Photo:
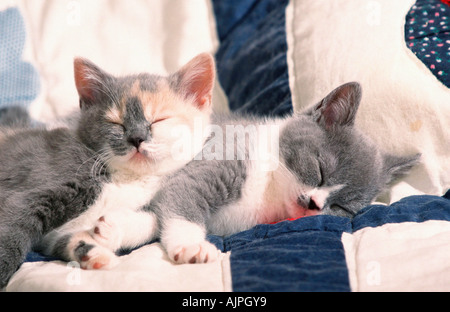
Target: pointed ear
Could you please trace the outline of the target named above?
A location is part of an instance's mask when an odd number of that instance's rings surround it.
[[[102,90],[104,86],[105,81],[109,75],[103,71],[89,60],[82,58],[75,58],[74,63],[74,70],[75,82],[76,86],[80,99],[80,108],[84,104],[89,105],[96,102],[102,95]]]
[[[203,53],[198,55],[181,68],[178,72],[174,74],[178,83],[178,91],[186,98],[193,99],[196,106],[201,109],[209,108],[211,106],[215,75],[215,65],[213,57],[207,53]]]
[[[417,155],[406,157],[402,157],[391,155],[384,155],[384,169],[386,173],[387,177],[387,185],[402,177],[406,175],[413,167],[419,163],[421,158],[421,154],[415,154]]]
[[[311,115],[314,119],[317,122],[327,130],[333,129],[337,126],[353,126],[358,108],[362,97],[362,92],[360,84],[356,82],[349,82],[335,89],[320,102],[306,111],[306,115]]]

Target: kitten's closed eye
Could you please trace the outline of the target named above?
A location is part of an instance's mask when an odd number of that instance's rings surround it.
[[[156,118],[150,123],[149,128],[150,129],[151,129],[153,125],[158,124],[165,121],[169,119],[171,117],[159,117],[161,118]]]
[[[119,128],[120,127],[124,132],[126,129],[126,128],[122,123],[114,122],[108,122],[115,127]]]
[[[168,117],[160,117],[162,118],[158,118],[152,121],[152,124],[158,123],[166,120],[170,118]]]
[[[320,163],[319,164],[319,182],[318,187],[320,187],[324,186],[325,182],[325,178],[323,169]]]

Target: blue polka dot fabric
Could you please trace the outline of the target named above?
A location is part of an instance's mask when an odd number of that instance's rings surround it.
[[[406,43],[410,50],[422,61],[438,80],[448,87],[450,87],[450,7],[445,1],[435,0],[418,0],[408,13],[406,17],[405,32],[405,37]]]
[[[26,107],[38,94],[40,86],[39,75],[33,66],[29,63],[22,61],[22,55],[26,36],[25,29],[25,25],[20,12],[18,8],[13,7],[0,12],[0,104],[0,108],[11,106],[19,106]]]

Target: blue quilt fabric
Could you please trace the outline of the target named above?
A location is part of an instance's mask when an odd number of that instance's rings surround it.
[[[224,247],[231,250],[231,267],[233,287],[233,291],[349,291],[348,275],[343,247],[340,238],[343,231],[350,231],[351,222],[346,218],[322,216],[301,219],[294,221],[286,221],[273,225],[260,225],[250,230],[225,238]]]
[[[212,0],[220,43],[219,48],[215,56],[216,58],[219,81],[227,96],[231,110],[250,114],[280,116],[292,113],[292,106],[286,55],[287,49],[285,22],[285,10],[289,0]]]
[[[366,227],[375,227],[390,223],[411,222],[422,222],[430,220],[441,220],[450,221],[450,191],[443,197],[425,195],[407,197],[389,206],[375,205],[369,206],[359,212],[356,217],[352,219],[332,216],[320,216],[306,217],[293,221],[285,221],[272,225],[259,225],[252,229],[223,238],[211,235],[210,240],[224,252],[231,251],[230,259],[233,291],[351,291],[350,287],[344,249],[340,239],[344,232],[351,233]]]
[[[25,25],[20,12],[18,8],[13,7],[0,12],[0,105],[0,109],[9,106],[19,106],[26,107],[38,95],[40,84],[38,73],[32,65],[22,60],[22,55],[25,42]]]

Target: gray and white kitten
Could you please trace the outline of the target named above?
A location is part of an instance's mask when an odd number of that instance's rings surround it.
[[[176,263],[202,263],[215,260],[218,255],[217,248],[206,240],[206,234],[227,235],[250,228],[257,224],[274,222],[290,218],[322,214],[350,217],[369,204],[395,180],[408,172],[419,160],[420,155],[409,157],[399,157],[383,153],[366,137],[353,126],[361,97],[361,89],[359,83],[347,83],[334,90],[320,102],[301,113],[287,118],[263,118],[235,116],[213,116],[211,135],[200,154],[185,166],[165,178],[152,200],[139,211],[139,217],[120,213],[107,214],[101,217],[90,233],[102,245],[112,250],[116,250],[122,247],[132,247],[155,238],[159,238],[170,259]],[[268,137],[267,126],[279,129],[279,148],[272,149],[270,157],[263,160],[249,155],[261,155],[264,148],[248,135],[244,144],[237,144],[233,135],[231,139],[227,137],[229,129],[248,129],[253,124],[256,137]],[[137,224],[152,225],[145,231],[135,231]],[[227,153],[230,143],[233,152]]]
[[[115,77],[105,72],[86,59],[76,58],[74,64],[75,83],[80,97],[81,110],[77,129],[61,128],[50,130],[25,128],[28,122],[17,124],[11,116],[4,115],[5,124],[14,123],[17,127],[0,129],[0,288],[4,286],[32,248],[38,248],[67,260],[77,260],[86,268],[98,268],[109,263],[101,263],[91,249],[96,243],[86,230],[92,228],[100,216],[116,209],[137,209],[149,202],[153,193],[157,191],[162,177],[181,167],[200,151],[206,138],[199,138],[191,147],[192,156],[184,158],[173,157],[172,147],[179,138],[170,130],[175,127],[183,127],[187,133],[193,130],[195,120],[202,120],[205,125],[209,123],[214,75],[214,62],[210,54],[200,54],[175,73],[167,77],[145,74]]]

